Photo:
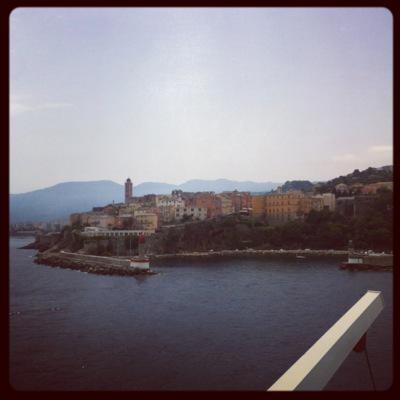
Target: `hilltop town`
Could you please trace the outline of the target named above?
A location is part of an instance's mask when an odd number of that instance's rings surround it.
[[[170,195],[154,195],[134,196],[134,185],[129,177],[125,183],[125,201],[94,208],[90,211],[70,214],[69,222],[61,231],[39,235],[37,248],[45,250],[55,245],[55,249],[67,249],[88,254],[131,255],[137,251],[139,237],[146,237],[147,253],[166,253],[199,250],[243,248],[260,248],[305,246],[319,248],[344,248],[348,239],[354,239],[358,247],[373,247],[387,250],[391,248],[392,200],[393,180],[379,181],[382,177],[392,177],[390,169],[376,175],[377,169],[370,169],[378,181],[370,183],[371,172],[367,178],[357,170],[341,179],[336,178],[334,186],[331,181],[311,186],[302,181],[287,182],[276,190],[263,194],[235,191],[218,193],[210,192],[185,192],[174,189]],[[367,230],[378,229],[380,237],[374,238]],[[364,179],[351,179],[358,175]],[[342,181],[352,182],[347,184]]]

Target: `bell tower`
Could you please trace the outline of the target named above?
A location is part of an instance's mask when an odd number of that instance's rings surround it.
[[[130,178],[128,178],[125,183],[125,204],[129,204],[131,201],[133,194],[133,186],[131,181]]]

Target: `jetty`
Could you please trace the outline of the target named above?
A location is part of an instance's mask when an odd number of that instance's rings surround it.
[[[152,275],[156,273],[150,269],[148,263],[143,267],[139,263],[134,261],[134,259],[126,258],[109,257],[89,255],[85,254],[73,253],[61,251],[62,252],[48,252],[38,253],[35,259],[35,263],[50,266],[71,269],[91,273],[105,275],[134,276],[132,275]]]

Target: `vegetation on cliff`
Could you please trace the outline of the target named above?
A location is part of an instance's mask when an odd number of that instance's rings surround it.
[[[350,238],[358,249],[371,249],[377,251],[391,251],[393,246],[393,223],[392,192],[381,191],[362,214],[356,217],[347,217],[335,212],[326,211],[313,211],[303,220],[294,220],[279,226],[270,226],[267,221],[261,219],[257,220],[250,217],[235,215],[170,228],[155,235],[152,239],[150,245],[151,251],[156,254],[169,253],[176,253],[184,251],[198,251],[251,248],[256,249],[272,249],[276,248],[295,249],[303,248],[320,249],[346,249]]]
[[[281,188],[283,192],[286,192],[292,190],[300,190],[305,192],[309,192],[313,191],[314,186],[310,181],[306,180],[295,180],[291,181],[287,181],[283,184]]]

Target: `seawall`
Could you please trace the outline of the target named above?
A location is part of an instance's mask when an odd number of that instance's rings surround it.
[[[130,261],[126,259],[122,259],[107,257],[87,255],[74,253],[60,252],[45,252],[36,254],[35,263],[44,265],[77,270],[90,273],[105,275],[133,276],[136,275],[152,275],[156,273],[154,271],[130,267]]]

